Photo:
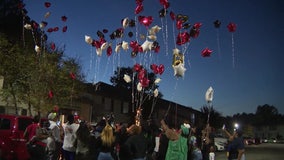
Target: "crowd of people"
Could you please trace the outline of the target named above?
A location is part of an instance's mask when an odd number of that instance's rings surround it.
[[[48,116],[48,121],[41,121],[39,116],[34,116],[34,123],[27,127],[24,135],[27,139],[27,148],[32,160],[215,160],[215,151],[214,138],[212,128],[208,123],[205,127],[195,126],[191,125],[186,121],[177,128],[168,125],[166,120],[161,119],[159,126],[155,127],[149,123],[145,125],[140,125],[124,123],[116,123],[108,118],[103,118],[94,126],[83,120],[79,121],[71,114],[67,116],[65,123],[58,123],[59,119],[57,113],[50,113]],[[229,143],[227,153],[228,160],[245,160],[244,151],[244,144],[241,136],[241,132],[237,130],[231,135],[224,127],[224,132],[228,135]]]

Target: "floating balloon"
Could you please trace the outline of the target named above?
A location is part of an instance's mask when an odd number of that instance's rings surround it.
[[[108,46],[108,42],[104,42],[101,46],[101,48],[100,46],[101,50],[105,50]]]
[[[25,23],[24,28],[28,30],[32,30],[32,26],[30,24],[26,24]]]
[[[97,56],[102,56],[102,49],[100,48],[96,48],[96,52]]]
[[[50,12],[46,12],[44,16],[45,18],[49,18],[51,14]]]
[[[51,49],[54,51],[56,47],[55,44],[56,43],[51,43]]]
[[[52,99],[54,95],[53,93],[54,92],[50,90],[48,93],[48,97],[51,99]]]
[[[47,25],[48,23],[44,21],[42,21],[39,26],[40,26],[41,29],[44,29]]]
[[[171,19],[174,20],[175,20],[175,16],[174,12],[171,11],[170,14]]]
[[[125,50],[125,51],[129,49],[129,47],[128,42],[124,41],[123,40],[121,47],[122,45],[123,50]]]
[[[227,26],[229,32],[235,32],[236,30],[236,24],[231,22],[231,24],[230,22]]]
[[[35,49],[36,53],[40,54],[39,53],[41,52],[41,48],[37,45],[35,45]]]
[[[74,80],[76,79],[76,75],[72,72],[70,72],[70,77],[73,81]]]
[[[115,48],[115,52],[118,53],[120,52],[121,47],[121,43],[118,43]]]
[[[183,63],[180,63],[180,64],[173,66],[174,72],[174,76],[179,77],[183,77],[186,70],[186,68],[185,68]]]
[[[143,88],[141,83],[139,82],[137,85],[137,91],[140,92],[141,92]]]
[[[205,98],[206,102],[210,103],[210,101],[211,103],[213,99],[213,95],[214,91],[212,87],[210,86],[207,90],[205,94]]]
[[[153,92],[154,97],[157,97],[159,93],[158,89],[156,88]]]
[[[153,17],[151,16],[145,17],[147,16],[139,16],[138,19],[138,21],[142,24],[147,27],[151,25],[153,21]]]
[[[124,73],[124,78],[122,79],[124,79],[126,83],[130,83],[131,81],[131,79],[129,75],[125,74]]]
[[[129,23],[129,18],[127,17],[122,20],[122,24],[123,28],[124,28],[128,27]]]
[[[153,42],[147,40],[145,41],[144,42],[141,46],[143,50],[143,52],[146,52],[151,50]]]
[[[215,28],[220,28],[221,22],[219,20],[215,20],[217,21],[214,21],[214,24]]]
[[[167,13],[167,10],[164,8],[160,10],[159,13],[159,17],[165,17]]]
[[[85,35],[85,42],[91,45],[93,41],[93,39],[89,36]]]
[[[138,4],[135,9],[135,14],[138,14],[144,10],[144,8],[143,4]]]
[[[201,54],[203,58],[204,57],[210,57],[210,56],[213,51],[208,48],[204,48],[206,49],[202,50]]]
[[[51,6],[51,3],[49,2],[45,2],[44,5],[47,9],[48,8]]]
[[[112,48],[110,44],[107,49],[107,56],[111,56],[112,52]]]
[[[65,26],[62,28],[62,32],[66,32],[67,30],[67,26]]]
[[[64,23],[65,22],[67,21],[67,17],[66,16],[62,16],[61,19]]]
[[[157,79],[153,82],[156,84],[160,83],[161,79],[162,78],[155,78]]]

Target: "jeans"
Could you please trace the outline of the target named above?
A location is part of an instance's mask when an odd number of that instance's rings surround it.
[[[111,154],[110,152],[100,152],[98,156],[97,160],[114,160],[114,159]]]

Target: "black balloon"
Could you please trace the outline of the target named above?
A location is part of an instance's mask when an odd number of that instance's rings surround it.
[[[100,31],[97,31],[97,36],[101,38],[104,38],[104,34]]]
[[[135,27],[136,23],[135,25],[135,20],[131,19],[129,22],[129,27]]]
[[[219,28],[221,24],[222,23],[218,20],[214,21],[214,24],[215,28]]]
[[[188,23],[186,23],[181,26],[185,29],[191,28],[189,27],[192,26]]]
[[[132,51],[131,53],[131,57],[134,58],[136,57],[138,52],[136,51]]]
[[[133,33],[132,32],[128,32],[128,36],[131,38],[133,35]]]
[[[159,17],[165,17],[167,13],[167,10],[164,8],[160,10],[159,13]]]

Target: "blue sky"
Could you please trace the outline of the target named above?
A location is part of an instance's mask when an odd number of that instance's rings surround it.
[[[150,65],[150,63],[161,64],[165,65],[165,71],[162,75],[158,75],[162,80],[159,85],[159,91],[163,93],[165,99],[199,110],[202,106],[206,105],[205,92],[211,85],[214,90],[214,98],[212,102],[215,109],[225,115],[232,115],[236,113],[255,113],[257,106],[267,104],[275,106],[281,114],[284,114],[284,103],[283,98],[284,84],[284,67],[282,63],[284,59],[283,45],[284,27],[284,1],[280,0],[202,0],[197,1],[189,0],[169,0],[170,6],[167,10],[178,14],[187,15],[189,24],[202,23],[199,37],[191,40],[186,46],[176,46],[174,40],[178,32],[168,13],[166,17],[159,17],[159,11],[163,8],[158,0],[143,0],[144,10],[138,14],[134,13],[136,6],[135,0],[102,0],[98,1],[88,0],[78,1],[72,0],[68,1],[52,0],[48,1],[36,0],[24,0],[29,17],[38,22],[44,21],[48,22],[47,28],[57,26],[61,29],[65,24],[68,28],[66,33],[59,32],[48,33],[49,41],[55,42],[57,47],[65,47],[65,55],[69,57],[77,57],[82,67],[82,71],[87,77],[87,81],[94,83],[101,81],[108,83],[116,67],[127,67],[139,63]],[[136,58],[131,58],[130,53],[131,49],[127,51],[122,50],[118,53],[114,53],[114,47],[118,42],[138,40],[142,44],[145,40],[140,39],[138,35],[147,33],[146,27],[138,23],[134,28],[127,27],[122,38],[111,41],[109,37],[110,33],[117,29],[122,27],[121,20],[127,17],[131,19],[136,19],[140,15],[153,17],[153,21],[149,28],[156,25],[162,28],[156,35],[161,48],[159,53],[147,52],[145,57],[139,54]],[[113,49],[112,55],[108,57],[105,50],[102,56],[98,57],[94,48],[86,43],[84,39],[85,35],[89,35],[94,39],[98,39],[96,32],[107,28],[106,40],[112,43]],[[184,76],[179,78],[175,77],[172,65],[172,50],[176,47],[184,51],[186,70]],[[201,51],[207,47],[213,51],[210,57],[201,57]],[[230,22],[236,23],[237,29],[233,33],[228,31],[227,26]],[[220,28],[215,28],[213,23],[216,19],[222,22]],[[47,9],[44,5],[45,2],[50,2],[51,6]],[[61,21],[61,15],[68,18],[66,22]],[[131,32],[135,35],[131,39],[126,33]],[[52,13],[47,19],[43,16],[48,12]]]

